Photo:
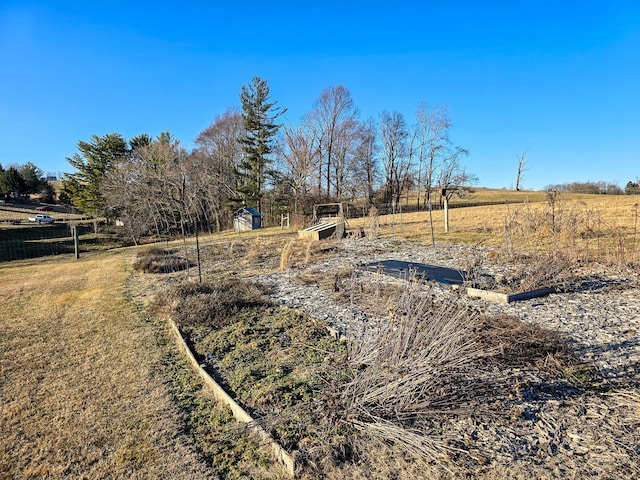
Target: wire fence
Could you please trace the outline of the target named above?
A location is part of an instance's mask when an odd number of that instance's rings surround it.
[[[354,218],[363,217],[367,215],[373,205],[377,210],[378,215],[389,215],[395,213],[402,213],[425,212],[429,211],[428,207],[424,205],[404,205],[400,202],[394,205],[389,203],[357,206],[351,204],[347,204],[345,210],[345,218]],[[524,200],[514,201],[506,201],[494,201],[476,202],[458,201],[448,203],[448,209],[497,205],[516,204],[520,204],[525,202]],[[431,211],[444,210],[444,203],[437,201],[431,204]]]
[[[67,254],[74,255],[74,241],[70,224],[55,223],[53,224],[15,225],[11,224],[0,226],[0,262],[37,258],[55,255],[63,255]],[[77,227],[81,245],[83,235],[86,241],[90,241],[87,237],[93,233],[93,227],[80,225]]]

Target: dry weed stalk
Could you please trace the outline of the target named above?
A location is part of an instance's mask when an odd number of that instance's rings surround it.
[[[569,274],[571,267],[571,262],[559,255],[554,257],[543,255],[525,269],[522,276],[518,280],[519,285],[518,290],[523,291],[534,290],[540,288],[551,287],[555,287],[563,289],[567,288],[569,280]]]
[[[368,240],[374,240],[378,238],[380,234],[380,227],[378,211],[376,207],[372,205],[368,212],[368,216],[365,223],[365,235]]]
[[[313,241],[314,240],[309,240],[307,243],[306,247],[305,254],[304,264],[309,264],[311,255],[311,249]]]
[[[477,248],[473,248],[470,254],[466,258],[462,275],[464,279],[465,286],[473,288],[478,288],[490,290],[495,288],[495,281],[493,278],[483,274],[482,271],[485,257],[482,251]]]
[[[337,399],[338,410],[332,414],[376,443],[401,445],[403,449],[419,458],[438,459],[448,449],[442,439],[431,437],[420,425],[435,414],[461,410],[459,406],[474,395],[473,367],[479,359],[496,353],[486,349],[477,341],[474,329],[478,319],[477,314],[455,302],[442,306],[433,304],[415,283],[405,289],[390,322],[353,344],[342,372],[350,381],[335,384],[328,398]]]
[[[292,254],[294,240],[290,240],[289,242],[285,244],[281,253],[280,264],[280,270],[283,271],[287,269],[289,265],[289,261]]]

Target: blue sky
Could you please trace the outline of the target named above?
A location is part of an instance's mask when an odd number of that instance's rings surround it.
[[[47,172],[71,171],[65,158],[75,153],[78,140],[88,140],[92,135],[119,132],[127,139],[142,132],[155,136],[167,129],[190,149],[196,136],[229,107],[239,106],[239,89],[257,75],[269,82],[273,99],[288,110],[283,122],[297,124],[325,88],[342,84],[350,90],[363,118],[377,118],[382,111],[400,111],[411,124],[419,101],[434,105],[447,105],[453,122],[451,140],[470,151],[464,166],[479,177],[481,186],[507,188],[514,186],[518,155],[527,150],[528,169],[521,186],[538,190],[549,184],[577,181],[613,181],[621,185],[640,176],[640,2],[634,1],[442,2],[325,1],[309,7],[300,2],[213,2],[59,1],[37,2],[0,0],[0,165],[31,161]]]

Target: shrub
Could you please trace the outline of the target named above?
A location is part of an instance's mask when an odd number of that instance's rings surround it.
[[[139,254],[132,267],[137,270],[146,273],[170,273],[180,271],[187,269],[190,265],[187,259],[176,255],[175,250],[166,250],[155,247]]]
[[[362,338],[349,344],[348,352],[329,361],[323,388],[314,401],[314,411],[316,439],[323,435],[325,439],[304,444],[299,458],[306,459],[308,468],[320,471],[328,468],[361,465],[358,459],[371,458],[371,452],[376,452],[376,462],[388,456],[391,463],[395,452],[403,452],[404,460],[421,459],[425,469],[434,469],[427,477],[436,478],[455,462],[456,468],[463,469],[456,444],[459,438],[455,417],[472,417],[480,412],[490,420],[502,418],[503,411],[492,407],[497,401],[516,403],[528,394],[534,395],[536,388],[546,389],[545,396],[555,387],[559,392],[576,387],[576,381],[566,372],[574,372],[576,360],[561,337],[551,332],[510,317],[486,317],[468,306],[461,296],[446,304],[436,303],[417,281],[405,288],[389,320],[369,329]],[[534,370],[544,379],[540,387],[526,382],[521,373]]]
[[[453,302],[448,305],[436,305],[426,296],[420,295],[420,289],[412,286],[404,291],[390,322],[381,325],[377,331],[371,330],[359,342],[354,342],[344,361],[336,364],[338,371],[331,374],[323,399],[327,420],[335,424],[348,425],[352,431],[368,439],[365,443],[400,445],[403,450],[421,458],[436,459],[446,450],[443,442],[422,431],[415,423],[416,418],[431,418],[434,412],[457,408],[461,402],[474,394],[473,373],[479,359],[495,352],[478,343],[474,330],[479,317],[476,313]]]

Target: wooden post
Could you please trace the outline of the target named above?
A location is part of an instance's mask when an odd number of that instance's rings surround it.
[[[195,231],[196,248],[197,252],[198,272],[199,283],[202,283],[201,261],[198,231],[197,227],[196,226]]]
[[[75,259],[79,259],[80,258],[79,249],[79,239],[77,229],[77,225],[73,225],[72,228],[72,233],[74,241],[74,247]]]
[[[288,212],[285,214],[281,214],[281,229],[284,229],[286,224],[286,228],[289,229],[290,227],[290,213]]]
[[[444,224],[445,222],[444,228],[445,234],[450,232],[449,231],[449,224],[448,205],[448,200],[446,196],[444,199]]]

